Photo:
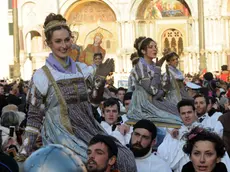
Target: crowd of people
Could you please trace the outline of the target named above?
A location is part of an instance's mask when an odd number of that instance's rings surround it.
[[[63,166],[67,164],[66,171],[111,172],[155,172],[159,171],[166,172],[198,172],[202,171],[209,172],[220,172],[230,171],[230,129],[228,124],[230,120],[230,100],[229,78],[226,65],[222,66],[223,71],[220,76],[216,76],[209,72],[193,76],[184,74],[178,69],[179,55],[165,48],[162,59],[157,58],[158,51],[157,44],[152,38],[140,37],[135,40],[134,45],[136,52],[131,55],[131,61],[133,68],[130,73],[128,88],[116,88],[110,79],[114,69],[114,59],[104,60],[105,50],[97,52],[92,55],[93,65],[76,62],[68,55],[72,45],[73,35],[64,17],[51,13],[46,18],[44,25],[44,31],[47,45],[51,48],[51,52],[43,67],[35,71],[30,81],[19,81],[8,83],[3,80],[0,84],[0,110],[1,114],[0,127],[0,171],[10,171],[14,172],[21,171],[29,172],[36,171],[58,171],[63,170]],[[165,74],[160,70],[165,62]],[[77,53],[77,59],[81,56]]]

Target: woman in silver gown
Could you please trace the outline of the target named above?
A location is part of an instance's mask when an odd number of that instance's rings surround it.
[[[185,89],[184,83],[184,77],[182,72],[178,69],[177,68],[179,61],[179,55],[174,52],[169,52],[165,57],[168,67],[170,78],[170,86],[165,97],[166,97],[166,99],[172,103],[172,104],[177,105],[177,103],[183,99],[192,99],[192,97],[190,97]],[[164,75],[168,75],[166,72]]]
[[[169,86],[169,78],[167,75],[162,79],[161,72],[161,68],[154,63],[153,59],[155,59],[158,51],[156,42],[150,38],[140,37],[135,40],[134,46],[136,49],[139,56],[139,59],[133,69],[131,74],[135,80],[135,89],[133,93],[132,100],[129,109],[128,114],[128,118],[136,120],[144,119],[148,119],[152,121],[159,122],[178,124],[182,123],[181,122],[176,106],[172,104],[164,98],[164,96]]]
[[[51,14],[47,16],[44,25],[44,29],[47,45],[51,48],[52,52],[47,59],[45,66],[35,72],[32,78],[28,95],[29,110],[25,135],[25,139],[23,143],[23,147],[18,158],[19,161],[21,155],[29,156],[32,151],[34,145],[38,134],[41,128],[42,139],[43,145],[52,144],[61,144],[77,153],[83,162],[86,162],[87,158],[87,145],[91,138],[97,134],[106,134],[99,124],[94,118],[92,111],[91,103],[94,105],[100,102],[100,98],[102,97],[105,81],[105,77],[114,67],[114,61],[109,59],[95,70],[92,66],[88,66],[82,63],[77,62],[75,63],[71,58],[67,56],[69,48],[71,47],[71,32],[66,23],[66,21],[62,16],[51,13]],[[122,146],[120,142],[116,140],[116,143],[118,147],[118,153],[117,166],[120,171],[125,172],[135,172],[136,170],[135,160],[131,151],[127,148]],[[44,109],[44,113],[41,113],[41,108],[43,104],[45,105]],[[89,87],[85,86],[88,82]]]

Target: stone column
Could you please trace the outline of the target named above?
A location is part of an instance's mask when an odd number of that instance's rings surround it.
[[[206,61],[205,52],[204,54],[205,48],[205,43],[204,26],[204,15],[203,0],[198,0],[198,19],[199,35],[199,47],[200,57],[199,59],[200,63],[199,70],[201,71],[206,68],[207,68]]]
[[[18,19],[18,13],[17,0],[13,0],[12,2],[13,18],[13,37],[14,53],[14,79],[19,78],[21,77],[20,70],[20,56],[19,37]]]

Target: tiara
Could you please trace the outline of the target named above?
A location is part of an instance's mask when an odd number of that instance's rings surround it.
[[[131,59],[132,62],[139,59],[139,57],[133,57],[135,58]]]
[[[55,27],[60,26],[67,26],[66,22],[64,21],[55,20],[51,21],[46,25],[44,29],[45,29],[44,32],[46,32]]]
[[[139,43],[138,44],[138,49],[139,51],[143,43],[147,38],[145,38]]]

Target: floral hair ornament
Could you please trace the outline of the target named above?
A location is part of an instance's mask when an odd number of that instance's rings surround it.
[[[66,22],[62,20],[63,21],[56,20],[52,20],[54,21],[51,21],[46,25],[44,29],[45,29],[44,32],[46,32],[55,27],[60,26],[67,26]]]
[[[203,128],[197,127],[195,131],[192,133],[188,135],[188,140],[192,140],[193,138],[197,136],[197,134],[201,133],[201,132],[205,130]]]

